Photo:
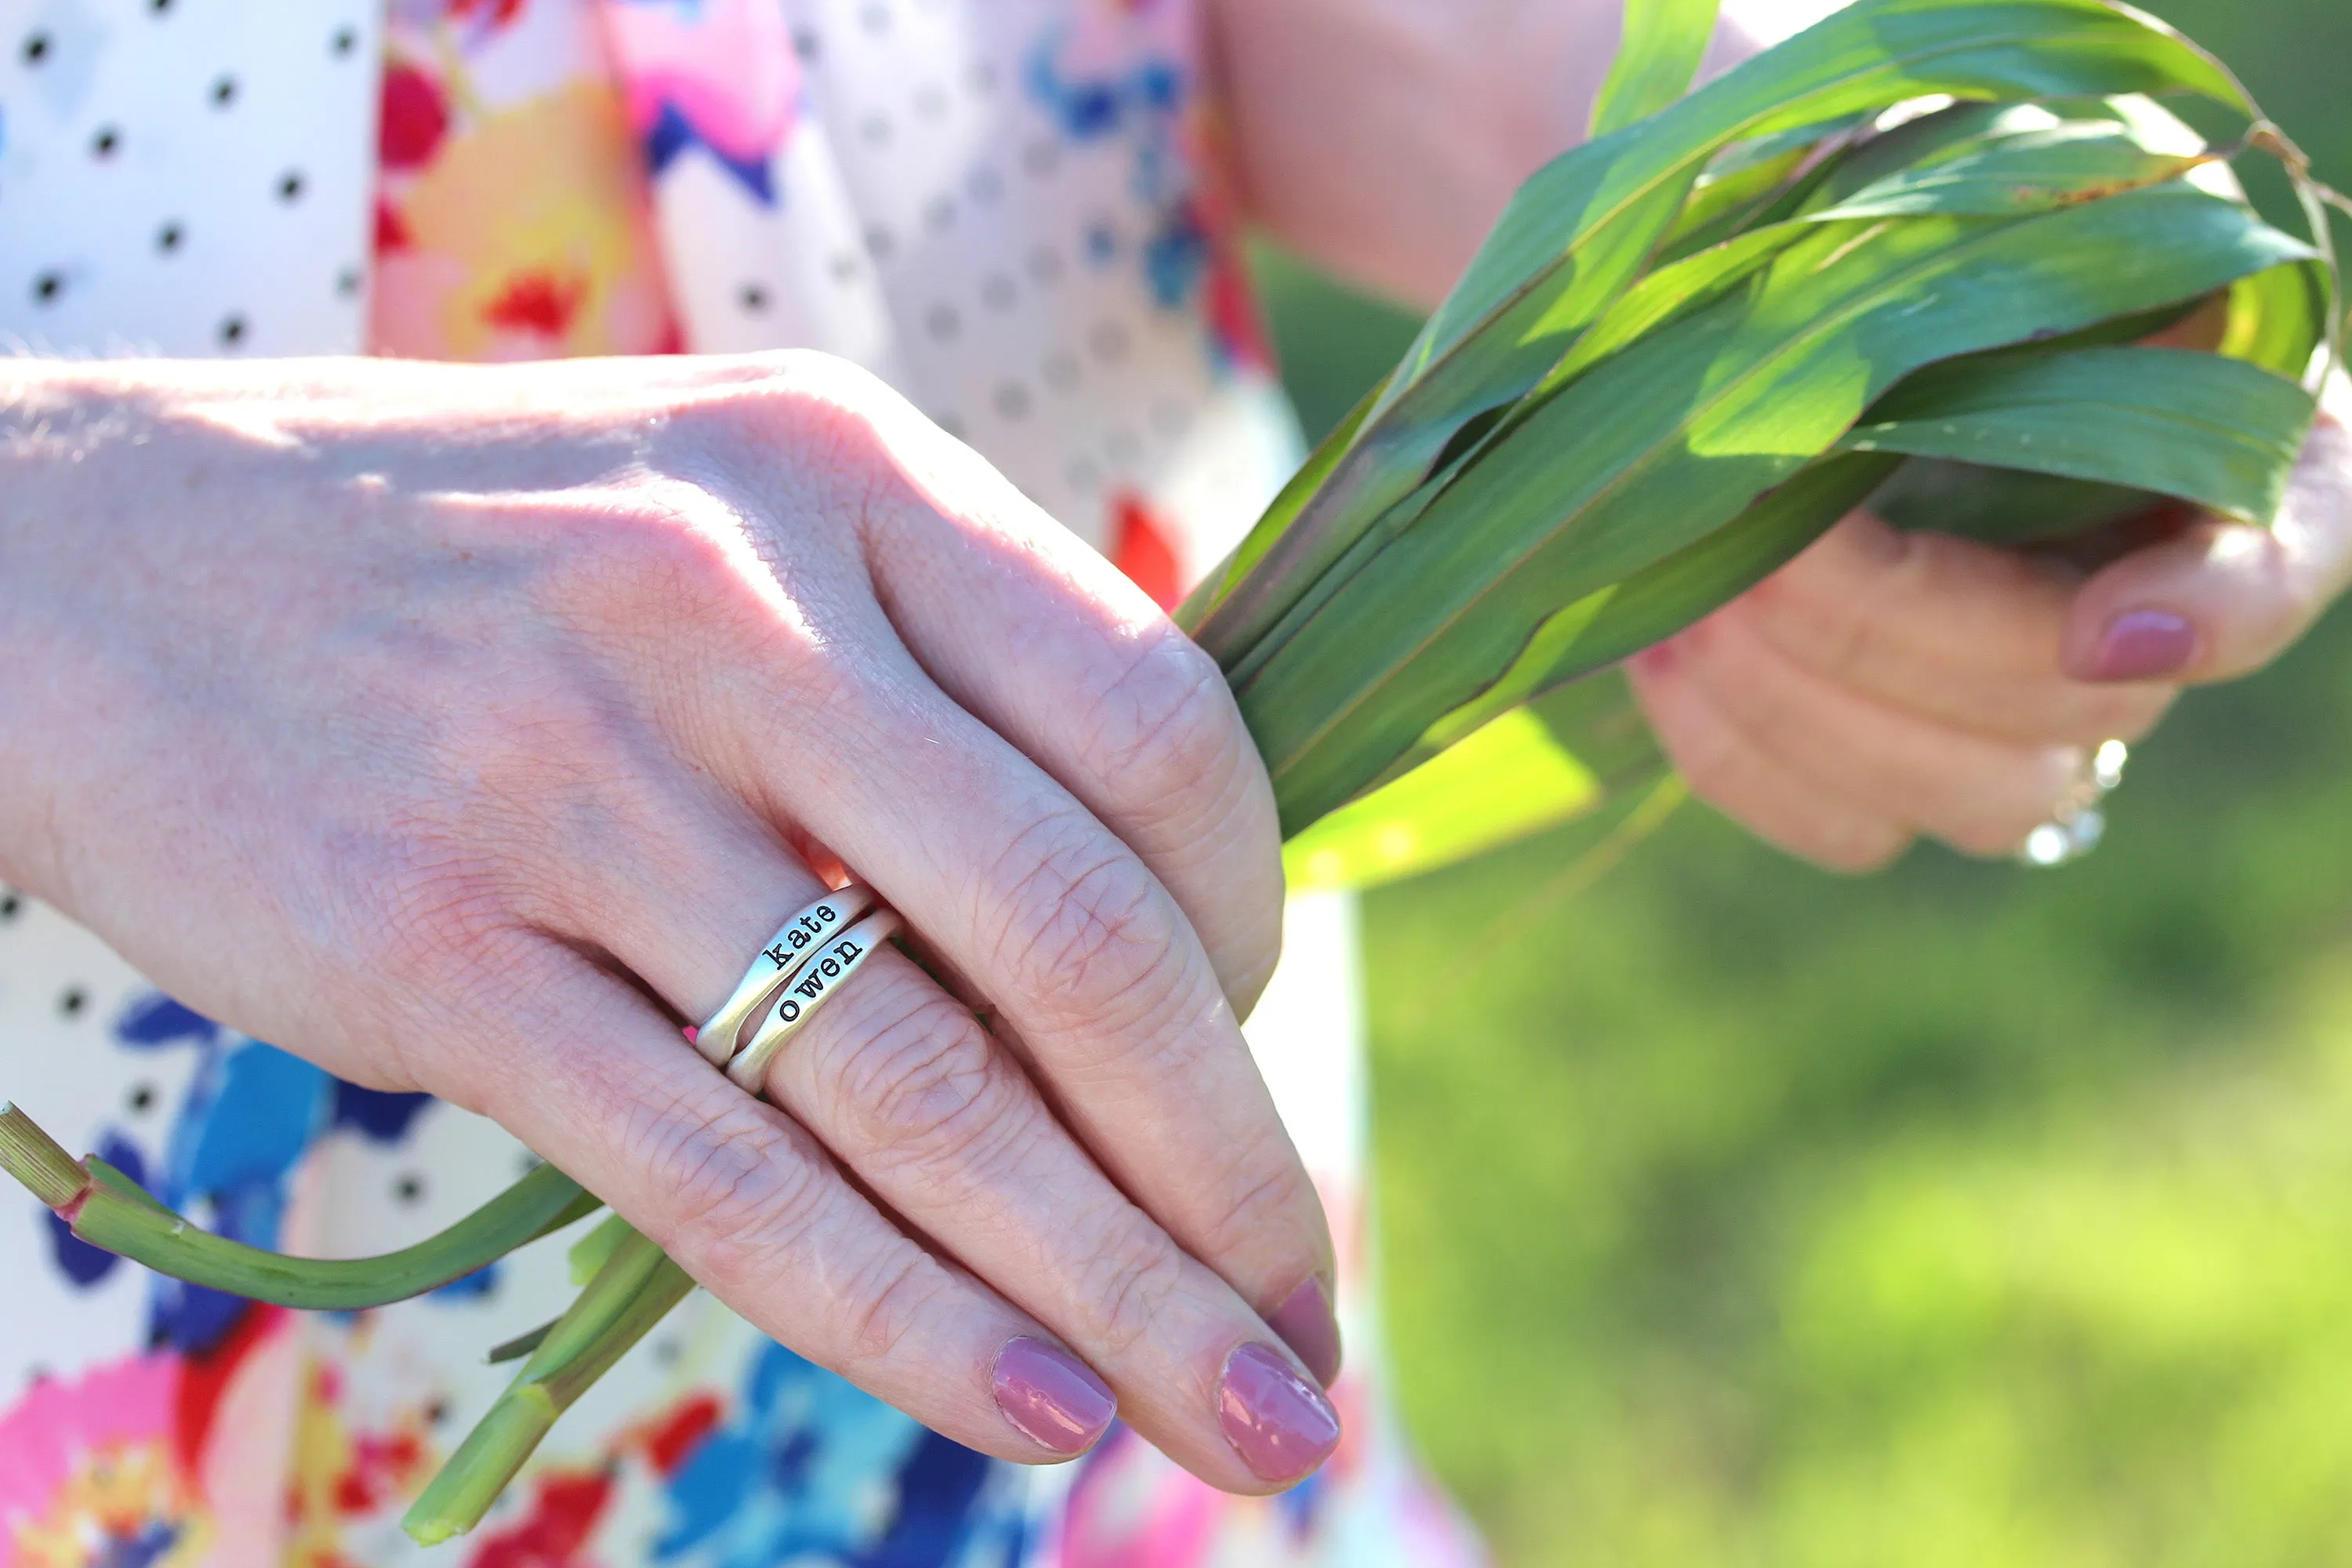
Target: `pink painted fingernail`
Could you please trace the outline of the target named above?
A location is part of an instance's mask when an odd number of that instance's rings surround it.
[[[1089,1449],[1108,1427],[1117,1413],[1117,1399],[1111,1389],[1088,1367],[1060,1349],[1032,1338],[1017,1337],[1006,1342],[994,1363],[992,1396],[1009,1423],[1040,1446],[1055,1453],[1074,1457]]]
[[[1338,1415],[1320,1391],[1298,1373],[1287,1360],[1265,1345],[1251,1343],[1237,1348],[1227,1359],[1219,1390],[1219,1414],[1223,1433],[1245,1465],[1262,1479],[1285,1486],[1301,1479],[1318,1468],[1337,1447],[1341,1430]]]
[[[2188,666],[2197,652],[2197,633],[2190,622],[2178,615],[2166,611],[2138,610],[2119,615],[2108,623],[2094,659],[2091,679],[2114,682],[2151,680],[2176,674]]]
[[[1337,1377],[1342,1360],[1341,1336],[1333,1308],[1318,1278],[1310,1277],[1288,1296],[1265,1321],[1327,1389]]]

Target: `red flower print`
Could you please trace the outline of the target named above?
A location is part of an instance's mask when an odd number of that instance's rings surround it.
[[[1114,563],[1162,608],[1172,608],[1182,598],[1184,584],[1181,563],[1171,541],[1174,530],[1137,493],[1124,489],[1115,496],[1112,502],[1113,541],[1110,553]]]
[[[615,1484],[612,1474],[599,1471],[545,1474],[537,1478],[528,1515],[516,1524],[487,1537],[473,1553],[468,1568],[571,1568],[577,1563],[611,1500]]]
[[[568,330],[589,292],[589,280],[577,276],[559,277],[544,270],[515,274],[486,310],[487,321],[498,328],[535,332],[551,338],[561,338]]]
[[[446,100],[437,81],[413,65],[394,63],[388,66],[383,75],[379,144],[381,164],[389,171],[411,171],[430,163],[448,131],[450,118]]]

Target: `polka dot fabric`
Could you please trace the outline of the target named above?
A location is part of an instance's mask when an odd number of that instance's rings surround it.
[[[374,180],[373,111],[381,26],[373,6],[347,0],[293,6],[214,0],[43,0],[0,5],[0,339],[38,351],[258,355],[356,351],[361,341],[367,256],[366,198]]]
[[[460,360],[815,347],[859,362],[895,384],[1167,603],[1237,538],[1300,455],[1235,262],[1193,7],[1181,0],[0,0],[0,343],[47,353],[271,355],[366,352]],[[1329,898],[1293,907],[1283,963],[1250,1037],[1341,1237],[1349,1438],[1324,1474],[1283,1500],[1230,1500],[1198,1484],[1123,1429],[1076,1466],[1023,1470],[964,1450],[797,1357],[698,1295],[572,1411],[482,1529],[436,1559],[482,1568],[686,1563],[720,1568],[1159,1568],[1469,1563],[1475,1548],[1404,1459],[1383,1406],[1361,1287],[1362,1079],[1351,908]],[[481,1352],[551,1317],[569,1295],[561,1246],[537,1247],[425,1299],[351,1317],[296,1316],[160,1280],[81,1244],[28,1198],[0,1196],[0,1567],[339,1568],[408,1562],[399,1513],[505,1379]],[[0,888],[0,1090],[212,1228],[257,1245],[355,1255],[419,1240],[513,1177],[530,1157],[494,1125],[428,1099],[363,1091],[179,1006],[60,914]]]

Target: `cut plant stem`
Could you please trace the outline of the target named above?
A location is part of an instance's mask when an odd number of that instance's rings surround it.
[[[361,1259],[301,1259],[211,1235],[163,1205],[118,1170],[94,1158],[78,1163],[28,1116],[12,1105],[0,1109],[0,1166],[68,1222],[76,1237],[173,1278],[247,1299],[306,1310],[357,1310],[421,1295],[475,1272],[518,1247],[593,1213],[602,1204],[551,1165],[539,1166],[502,1194],[444,1232],[401,1251]]]
[[[520,1373],[439,1471],[404,1519],[404,1529],[421,1545],[433,1546],[474,1528],[568,1407],[693,1289],[692,1279],[645,1236],[631,1229],[618,1241],[572,1307],[548,1329]]]
[[[33,1193],[47,1206],[63,1212],[79,1201],[92,1186],[92,1177],[27,1115],[11,1103],[0,1104],[0,1167]]]

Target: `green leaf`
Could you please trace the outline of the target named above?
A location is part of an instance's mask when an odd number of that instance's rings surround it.
[[[2141,14],[2092,0],[1864,0],[1754,58],[1649,120],[1616,131],[1559,158],[1524,184],[1456,287],[1432,317],[1318,491],[1270,536],[1254,533],[1247,546],[1258,568],[1242,576],[1222,572],[1216,602],[1190,622],[1200,642],[1230,670],[1389,508],[1421,485],[1466,420],[1526,395],[1650,261],[1707,163],[1731,145],[1941,92],[1975,100],[2183,91],[2252,111],[2228,72],[2174,32]]]
[[[524,1358],[529,1355],[543,1342],[555,1325],[555,1321],[551,1321],[495,1346],[484,1357],[486,1364],[496,1365]]]
[[[2310,376],[2315,354],[2326,339],[2334,291],[2326,267],[2316,261],[2273,269],[2239,281],[2231,290],[2228,321],[2217,353],[2300,381]]]
[[[1666,773],[1667,765],[1624,679],[1612,670],[1563,688],[1505,714],[1427,765],[1418,765],[1315,825],[1284,847],[1286,875],[1293,890],[1371,887],[1438,868],[1590,816]]]
[[[1711,532],[1837,441],[1887,387],[1921,365],[2194,298],[2270,267],[2308,258],[2308,249],[2228,201],[2175,184],[2019,220],[1932,218],[1821,225],[1725,300],[1656,331],[1534,408],[1432,502],[1418,522],[1370,562],[1237,694],[1272,771],[1286,825],[1300,826],[1349,798],[1443,716],[1503,674],[1548,616]]]
[[[1589,132],[1593,137],[1602,136],[1658,112],[1687,92],[1703,62],[1716,26],[1719,0],[1625,0],[1621,47],[1596,102]]]
[[[1527,710],[1514,708],[1434,760],[1323,818],[1284,847],[1287,883],[1293,890],[1374,886],[1461,859],[1591,811],[1604,796],[1594,775]]]
[[[1656,247],[1659,263],[1677,261],[1727,241],[1739,234],[1796,216],[1812,193],[1832,177],[1854,144],[1864,137],[1874,115],[1854,115],[1734,145],[1717,156],[1696,183],[1683,210]]]
[[[1209,574],[1172,614],[1177,625],[1196,637],[1238,585],[1265,569],[1265,559],[1290,528],[1306,504],[1325,486],[1349,448],[1386,385],[1385,381],[1372,388],[1324,439],[1276,496],[1234,552]]]
[[[1847,451],[1906,454],[2135,488],[2190,501],[2247,522],[2266,523],[2273,517],[2316,410],[2316,399],[2300,385],[2252,364],[2200,351],[2136,347],[1988,356],[1933,366],[1900,384],[1839,445]]]
[[[1908,459],[1869,501],[1871,511],[1902,531],[1944,533],[2004,547],[2067,539],[2147,513],[2161,498],[2133,486],[2099,483],[2039,473],[1998,468],[1939,459]]]
[[[2178,179],[2214,155],[2163,153],[2148,150],[2121,128],[2093,122],[2074,122],[1985,140],[1911,166],[1876,181],[1811,216],[1816,221],[1932,215],[2008,216],[2083,203]]]
[[[1662,641],[1759,583],[1867,500],[1898,465],[1895,458],[1857,454],[1820,458],[1759,499],[1735,521],[1622,581],[1590,595],[1549,616],[1505,673],[1480,694],[1429,727],[1404,759],[1408,765],[1441,753],[1507,710]]]

